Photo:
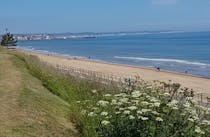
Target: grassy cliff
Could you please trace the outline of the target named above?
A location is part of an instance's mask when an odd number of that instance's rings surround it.
[[[199,102],[193,99],[194,92],[188,89],[180,89],[180,84],[176,83],[166,83],[157,81],[153,83],[149,83],[139,79],[134,80],[119,87],[101,84],[100,82],[83,79],[72,76],[59,72],[55,68],[44,63],[34,56],[24,54],[20,52],[10,51],[0,49],[0,94],[1,92],[0,101],[0,123],[0,136],[44,136],[54,137],[71,136],[82,136],[91,137],[98,136],[105,137],[110,136],[114,137],[119,136],[132,137],[137,136],[144,137],[148,136],[155,137],[161,136],[162,137],[172,136],[177,137],[183,136],[195,137],[193,136],[208,137],[210,129],[209,111],[206,107],[200,106]]]
[[[66,137],[71,136],[77,136],[78,134],[74,126],[69,118],[69,103],[63,100],[57,96],[51,93],[48,89],[44,87],[42,81],[31,75],[24,61],[21,60],[14,55],[10,54],[6,50],[0,49],[0,105],[0,137],[32,137],[37,136],[41,137],[52,136],[62,136]]]

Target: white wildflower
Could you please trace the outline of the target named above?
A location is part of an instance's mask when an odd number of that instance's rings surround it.
[[[88,114],[89,117],[93,117],[97,115],[93,112],[91,112]]]
[[[122,102],[118,102],[117,101],[116,105],[120,106],[124,104]]]
[[[203,119],[202,124],[209,125],[210,125],[210,121],[206,120],[204,120]]]
[[[125,114],[127,114],[125,115],[132,113],[128,110],[126,110],[122,113]]]
[[[105,126],[109,124],[110,124],[110,122],[106,120],[104,120],[100,123]]]
[[[118,100],[123,103],[127,103],[129,99],[130,98],[122,98]]]
[[[173,100],[166,105],[171,108],[172,108],[172,109],[177,107],[178,101],[177,100]]]
[[[131,106],[127,108],[130,110],[136,110],[138,108],[135,106]]]
[[[119,108],[120,111],[124,111],[126,109],[124,108]]]
[[[179,107],[175,106],[171,108],[174,110],[178,110],[178,108]]]
[[[84,115],[88,112],[86,110],[82,110],[81,113],[82,114]]]
[[[142,114],[143,112],[139,110],[138,109],[137,114]]]
[[[155,115],[159,115],[159,113],[155,111],[151,111],[151,113]]]
[[[154,87],[151,85],[147,87],[145,88],[147,89],[152,89]]]
[[[202,110],[207,111],[208,111],[208,108],[203,106],[200,106]]]
[[[97,93],[97,90],[94,89],[93,91],[92,89],[92,93],[95,94]]]
[[[112,104],[116,105],[117,104],[117,100],[113,99],[111,101]]]
[[[159,102],[159,100],[157,98],[153,97],[151,97],[150,100],[152,102]]]
[[[188,118],[188,121],[194,122],[194,119],[192,118]]]
[[[140,91],[135,91],[131,93],[131,97],[136,98],[140,97],[142,94],[141,95]]]
[[[165,92],[164,94],[165,96],[169,96],[171,95],[167,92]]]
[[[201,127],[195,126],[195,132],[199,134],[205,134],[205,132],[204,132],[199,128]]]
[[[144,113],[151,111],[151,109],[142,109],[141,111]]]
[[[103,106],[108,106],[106,105],[110,103],[107,101],[101,100],[99,101],[98,101],[97,105],[105,107]]]
[[[92,110],[98,110],[98,108],[97,107],[93,107]]]
[[[149,103],[145,101],[142,101],[141,104],[146,106],[150,104]]]
[[[118,111],[114,113],[117,114],[117,115],[121,113],[122,112]]]
[[[137,105],[138,103],[139,105],[139,100],[131,100],[131,102]]]
[[[183,106],[186,108],[190,108],[190,106],[191,106],[189,102],[186,102]]]
[[[136,118],[132,115],[129,115],[129,119],[133,120],[134,119]]]
[[[199,117],[198,116],[194,116],[192,117],[194,120],[195,121],[199,120]]]
[[[107,116],[104,118],[108,119],[112,118],[112,115],[108,115],[110,116]]]
[[[140,116],[140,119],[144,121],[148,120],[148,117],[146,117]]]
[[[150,99],[150,96],[148,95],[145,97],[148,99]]]
[[[108,112],[101,112],[102,117],[103,116],[107,116],[108,114]]]
[[[159,107],[160,105],[160,103],[159,102],[155,102],[153,105],[156,107]]]
[[[104,97],[111,97],[113,95],[109,94],[105,94]]]
[[[128,96],[124,93],[120,93],[120,94],[113,95],[116,97],[124,97]]]
[[[162,122],[164,120],[160,117],[158,117],[157,116],[156,121]]]

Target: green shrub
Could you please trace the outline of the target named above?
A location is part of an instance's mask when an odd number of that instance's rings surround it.
[[[87,112],[84,116],[90,121],[94,121],[95,125],[94,128],[90,128],[89,130],[94,130],[91,132],[96,132],[96,136],[107,137],[118,137],[116,136],[125,137],[168,137],[188,137],[209,136],[210,123],[208,115],[209,114],[209,110],[201,105],[193,99],[193,91],[185,89],[180,89],[180,84],[160,83],[156,82],[153,85],[144,83],[140,85],[142,86],[137,85],[135,86],[136,90],[118,94],[105,94],[103,99],[94,104],[94,105],[87,108]]]

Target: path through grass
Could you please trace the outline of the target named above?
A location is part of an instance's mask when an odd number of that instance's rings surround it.
[[[2,51],[0,51],[0,137],[35,137],[33,136],[41,137],[52,137],[63,136],[67,137],[72,136],[77,136],[77,132],[68,117],[69,111],[69,104],[58,97],[54,95],[50,92],[42,85],[41,81],[31,75],[28,71],[23,61],[12,55]]]

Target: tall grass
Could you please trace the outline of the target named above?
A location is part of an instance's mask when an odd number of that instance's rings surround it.
[[[87,101],[85,105],[88,105],[93,104],[102,98],[104,93],[116,93],[120,92],[118,88],[114,86],[110,85],[103,84],[98,81],[89,80],[80,78],[62,73],[57,70],[52,66],[40,61],[37,57],[32,55],[28,55],[21,53],[16,52],[16,53],[12,52],[11,54],[13,54],[20,59],[25,62],[26,67],[27,67],[29,72],[35,77],[41,80],[43,85],[44,86],[51,92],[66,101],[71,105],[70,108],[70,112],[69,117],[76,125],[82,134],[87,134],[85,133],[86,126],[89,127],[89,123],[86,123],[86,122],[80,112],[81,112],[84,107],[80,104],[77,102]],[[94,92],[97,91],[97,94]]]
[[[108,137],[106,136],[114,137],[118,136],[133,137],[138,136],[143,137],[149,136],[154,137],[159,136],[163,137],[172,136],[176,137],[183,136],[187,136],[191,137],[198,136],[209,136],[209,118],[206,114],[208,111],[193,100],[194,92],[187,89],[180,89],[180,84],[156,82],[150,83],[143,81],[138,78],[125,84],[120,87],[106,85],[99,82],[80,78],[62,73],[58,71],[53,67],[42,62],[34,56],[25,55],[19,53],[15,53],[16,56],[25,62],[30,73],[42,81],[43,85],[50,91],[64,100],[69,102],[71,111],[69,117],[77,126],[83,136],[92,137],[97,136]],[[203,125],[201,124],[206,119],[207,124]]]

